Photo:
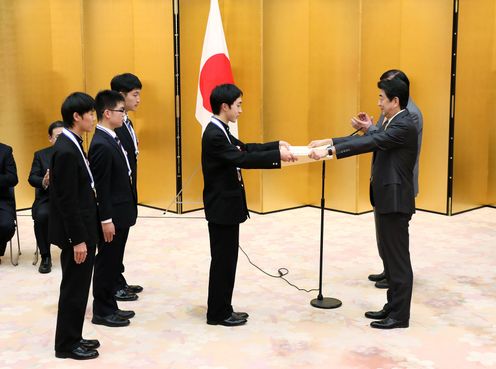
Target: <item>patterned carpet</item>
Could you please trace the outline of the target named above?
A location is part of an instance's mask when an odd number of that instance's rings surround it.
[[[325,222],[324,296],[339,298],[343,303],[342,307],[332,310],[315,309],[308,304],[318,293],[298,291],[281,280],[267,277],[248,263],[244,255],[240,252],[234,302],[236,310],[250,312],[248,325],[232,328],[205,325],[205,319],[209,256],[207,225],[201,211],[182,216],[164,215],[158,210],[141,208],[138,223],[131,231],[126,257],[127,278],[130,283],[140,283],[145,289],[137,302],[120,303],[120,308],[136,310],[136,315],[128,328],[114,328],[92,325],[89,301],[84,331],[85,338],[98,338],[102,343],[99,359],[83,362],[55,359],[53,349],[56,309],[61,275],[58,250],[53,247],[54,265],[52,273],[41,276],[32,264],[34,238],[29,211],[19,215],[22,251],[18,267],[10,265],[7,252],[0,266],[2,289],[0,313],[0,369],[69,368],[156,368],[245,369],[286,368],[376,369],[496,368],[496,209],[485,208],[451,217],[418,211],[410,223],[411,251],[415,277],[410,328],[385,331],[371,329],[363,312],[382,308],[386,291],[374,288],[367,275],[381,270],[376,248],[372,213],[357,216],[327,211]],[[241,245],[256,264],[273,274],[282,266],[290,269],[288,279],[301,288],[318,288],[319,234],[320,210],[312,208],[303,208],[263,216],[254,214],[241,228]]]

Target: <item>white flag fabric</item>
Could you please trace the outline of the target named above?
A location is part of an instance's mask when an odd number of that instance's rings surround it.
[[[229,56],[222,23],[218,0],[211,0],[210,10],[205,35],[201,60],[198,85],[196,111],[195,115],[197,119],[202,126],[202,132],[210,121],[212,114],[209,98],[212,90],[218,85],[226,83],[234,83]],[[229,124],[231,133],[237,138],[237,124]]]

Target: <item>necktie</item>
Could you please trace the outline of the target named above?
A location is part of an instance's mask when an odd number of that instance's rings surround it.
[[[389,123],[388,119],[384,119],[384,121],[382,123],[381,128],[382,130],[386,130],[387,126]]]

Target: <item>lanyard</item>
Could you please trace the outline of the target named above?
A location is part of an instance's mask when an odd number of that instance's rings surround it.
[[[124,124],[130,134],[131,138],[132,138],[135,149],[135,154],[137,157],[139,153],[138,146],[137,138],[136,136],[133,128],[129,122],[127,115],[124,118]]]
[[[64,127],[62,133],[71,140],[78,149],[82,157],[86,167],[88,173],[90,178],[90,184],[92,189],[94,189],[95,188],[93,176],[90,169],[89,165],[88,160],[85,156],[80,145],[76,140],[73,133],[72,133]]]
[[[213,117],[212,118],[211,122],[221,129],[224,133],[230,144],[232,144],[232,141],[231,141],[227,132],[224,126],[217,118]],[[243,186],[243,184],[241,174],[241,169],[238,167],[236,167],[238,179],[242,186]]]
[[[232,143],[226,130],[224,126],[217,118],[213,117],[212,118],[211,122],[221,129],[226,136],[227,140],[228,138],[229,143],[233,144]]]
[[[128,170],[128,174],[131,179],[131,174],[132,172],[129,161],[127,155],[127,153],[120,142],[120,140],[118,141],[117,142],[118,138],[114,131],[109,130],[104,127],[103,127],[99,125],[98,124],[96,128],[112,137],[112,139],[116,142],[123,154],[125,159]],[[114,133],[114,135],[113,136],[110,132]]]

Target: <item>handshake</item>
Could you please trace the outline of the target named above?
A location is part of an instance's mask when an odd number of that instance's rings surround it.
[[[299,159],[290,151],[290,145],[288,142],[284,141],[279,141],[279,148],[281,161],[288,162],[295,162]]]
[[[329,149],[333,152],[331,157],[335,157],[336,154],[332,139],[323,139],[321,140],[316,140],[312,141],[307,145],[310,149],[308,156],[313,159],[318,160],[324,158],[330,154]],[[351,125],[356,131],[350,136],[352,136],[360,131],[364,133],[368,131],[370,127],[374,124],[373,118],[364,112],[359,112],[355,117],[351,118]]]
[[[319,160],[329,155],[329,151],[328,147],[333,145],[332,139],[324,139],[320,140],[316,140],[312,141],[307,145],[310,149],[308,156],[309,157],[315,160]],[[334,157],[335,153],[333,150],[333,155]]]

